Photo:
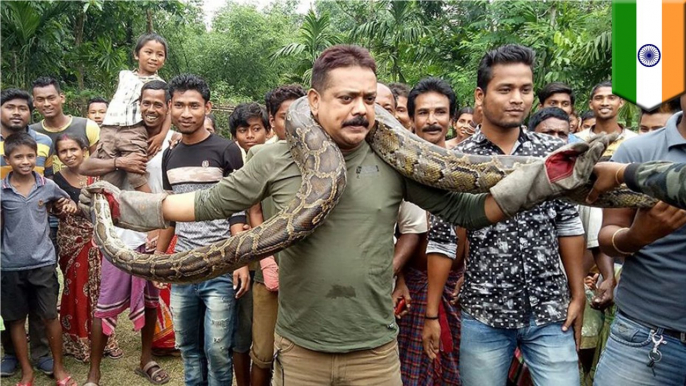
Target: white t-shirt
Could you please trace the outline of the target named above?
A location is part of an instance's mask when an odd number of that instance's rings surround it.
[[[428,219],[426,211],[414,204],[403,200],[400,205],[397,221],[398,230],[400,234],[415,234],[426,233],[428,230]],[[398,241],[394,235],[393,239],[394,243]]]
[[[397,221],[400,234],[415,234],[426,233],[428,230],[428,223],[426,211],[414,204],[406,201],[402,201],[399,210]]]
[[[579,216],[585,231],[586,241],[586,248],[589,249],[599,247],[598,235],[602,225],[603,217],[603,213],[601,208],[592,207],[579,205],[578,208]]]

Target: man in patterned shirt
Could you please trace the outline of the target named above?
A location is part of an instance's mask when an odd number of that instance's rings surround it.
[[[585,303],[582,261],[584,245],[584,232],[576,207],[557,201],[549,201],[497,224],[468,232],[469,248],[464,284],[461,295],[462,315],[460,374],[464,385],[504,385],[515,348],[520,348],[537,385],[579,385],[575,337],[580,334],[582,314]],[[487,53],[479,64],[475,103],[483,109],[483,122],[474,135],[460,144],[455,150],[463,153],[485,155],[510,155],[542,157],[564,144],[553,137],[528,131],[521,125],[531,108],[534,99],[533,82],[534,51],[524,46],[506,45]],[[437,321],[428,319],[425,324],[425,346],[431,355],[437,353],[440,327]],[[427,309],[427,318],[435,317],[438,311],[434,306]],[[429,279],[436,280],[430,266]],[[560,267],[561,258],[567,277]]]

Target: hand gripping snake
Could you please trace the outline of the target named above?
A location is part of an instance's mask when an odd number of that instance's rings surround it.
[[[271,255],[308,236],[323,222],[339,200],[346,186],[346,171],[344,158],[339,148],[319,125],[311,114],[307,99],[303,97],[292,104],[287,115],[287,138],[292,156],[302,175],[301,188],[286,208],[260,225],[220,242],[192,250],[166,255],[149,255],[129,250],[115,232],[107,201],[102,194],[94,194],[91,212],[94,224],[94,239],[107,259],[115,266],[133,275],[166,283],[188,283],[204,281],[232,271],[251,262]],[[377,155],[403,175],[426,185],[457,192],[480,193],[485,192],[520,164],[541,160],[533,157],[483,156],[459,154],[428,143],[405,129],[385,110],[376,106],[376,123],[367,137],[368,142]],[[603,207],[648,207],[654,204],[656,200],[621,187],[601,196],[595,205]],[[583,204],[591,183],[566,195],[562,199]]]

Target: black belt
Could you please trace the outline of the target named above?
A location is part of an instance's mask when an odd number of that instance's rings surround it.
[[[686,344],[686,332],[682,332],[674,330],[667,329],[663,329],[662,334],[673,337],[680,341],[682,344]],[[632,317],[623,312],[618,310],[617,312],[623,317],[628,319],[645,327],[651,329],[656,330],[660,327],[653,326]]]

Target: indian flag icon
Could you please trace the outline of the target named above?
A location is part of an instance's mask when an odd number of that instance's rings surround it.
[[[613,0],[612,7],[612,76],[613,92],[623,98],[649,110],[668,100],[686,92],[686,27],[686,0]]]

